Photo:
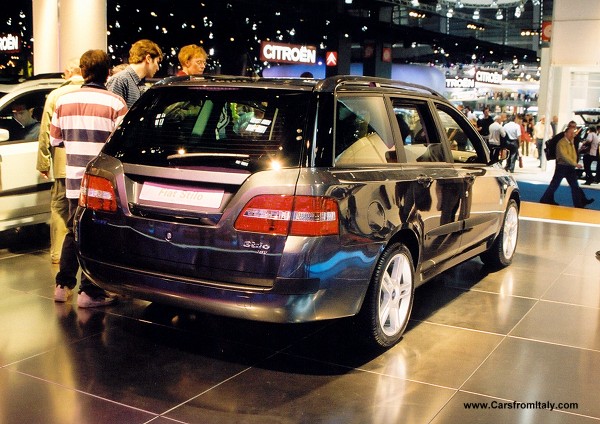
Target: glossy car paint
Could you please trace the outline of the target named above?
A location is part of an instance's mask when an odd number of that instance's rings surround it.
[[[103,152],[88,167],[88,174],[105,177],[112,182],[117,192],[118,212],[110,213],[80,208],[75,226],[83,270],[95,283],[108,290],[154,301],[178,305],[221,315],[273,322],[300,322],[349,316],[359,313],[377,261],[387,245],[399,240],[409,248],[415,264],[417,286],[455,265],[486,250],[499,233],[508,200],[512,195],[518,201],[517,183],[498,166],[481,163],[395,163],[391,165],[334,166],[330,155],[328,167],[316,160],[321,145],[331,143],[333,111],[327,107],[335,96],[331,89],[322,85],[315,88],[300,84],[293,89],[303,92],[314,90],[314,105],[302,131],[306,145],[301,160],[303,166],[261,170],[246,175],[227,171],[156,166],[125,163]],[[287,236],[239,231],[233,227],[236,219],[248,201],[259,194],[326,196],[336,200],[340,216],[339,234],[317,237]],[[221,207],[192,213],[173,210],[152,214],[138,211],[142,186],[152,179],[176,181],[178,185],[222,189],[225,193]],[[417,99],[433,109],[436,102],[447,105],[442,98],[420,95]],[[360,86],[361,96],[371,92],[397,95],[398,91]],[[273,82],[244,82],[240,85],[274,89]],[[212,84],[208,81],[174,82],[173,86]],[[442,130],[430,137],[443,139]],[[479,156],[489,158],[487,151],[480,151]],[[416,96],[410,90],[399,95]],[[169,90],[168,86],[152,90]]]

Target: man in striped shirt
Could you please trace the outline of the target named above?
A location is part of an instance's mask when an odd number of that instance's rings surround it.
[[[64,146],[66,151],[66,196],[69,201],[69,215],[67,225],[68,231],[63,244],[60,261],[60,270],[56,276],[55,301],[62,302],[68,301],[76,284],[79,267],[73,231],[73,222],[79,198],[81,180],[88,162],[98,154],[109,136],[127,111],[126,103],[121,97],[107,90],[105,85],[110,69],[110,59],[103,50],[89,50],[80,57],[80,67],[85,82],[80,89],[65,94],[58,98],[50,127],[50,141],[53,146]],[[113,298],[82,275],[77,303],[79,307],[91,307],[108,305],[114,302]]]

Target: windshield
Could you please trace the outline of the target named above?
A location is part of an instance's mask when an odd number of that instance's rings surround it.
[[[280,166],[299,166],[310,94],[304,93],[224,87],[164,87],[149,91],[126,116],[123,123],[104,148],[104,153],[114,156],[123,162],[147,165],[200,168],[209,167],[221,167],[252,171],[263,168],[269,164],[276,163]]]

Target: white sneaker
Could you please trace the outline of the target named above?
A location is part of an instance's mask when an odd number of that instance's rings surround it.
[[[91,297],[87,294],[85,292],[81,292],[78,296],[77,303],[78,307],[83,308],[95,307],[111,305],[116,302],[116,298],[111,297],[107,296]]]
[[[55,286],[54,296],[54,300],[57,302],[67,302],[72,295],[72,290],[65,286],[56,285],[58,286]]]

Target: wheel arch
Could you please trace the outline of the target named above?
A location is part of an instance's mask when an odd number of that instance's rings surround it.
[[[417,234],[412,230],[408,228],[403,228],[394,234],[387,243],[386,247],[398,242],[402,243],[407,247],[411,254],[414,268],[418,269],[417,265],[419,261],[421,248]]]

